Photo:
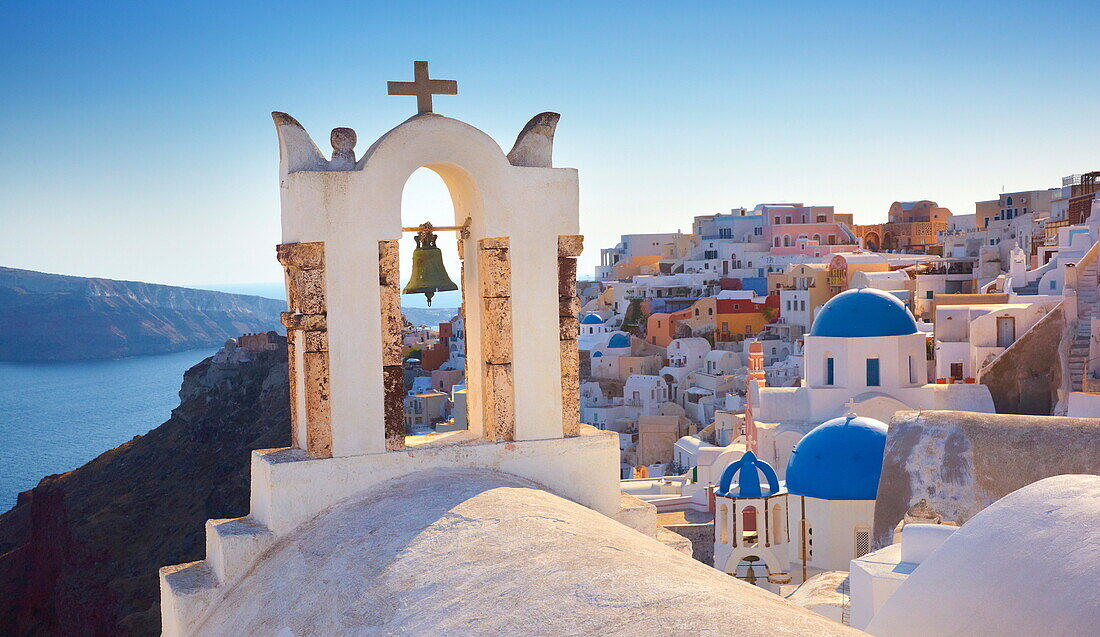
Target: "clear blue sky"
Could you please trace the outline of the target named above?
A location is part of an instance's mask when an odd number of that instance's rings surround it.
[[[433,77],[459,80],[459,96],[436,98],[436,111],[481,127],[507,150],[527,118],[546,109],[561,112],[554,161],[580,170],[582,228],[588,239],[582,270],[590,273],[602,248],[627,232],[688,231],[692,216],[777,200],[832,205],[866,223],[882,217],[893,200],[931,198],[961,214],[1001,191],[1055,186],[1062,175],[1100,169],[1100,87],[1092,70],[1100,52],[1092,3],[717,3],[325,2],[318,9],[308,3],[102,3],[73,4],[46,1],[6,3],[0,29],[0,264],[63,273],[181,284],[241,283],[280,280],[273,247],[278,241],[277,147],[269,111],[284,110],[300,120],[324,148],[334,125],[357,129],[360,149],[414,112],[414,98],[386,96],[386,80],[410,80],[413,59],[429,59]],[[406,220],[446,219],[451,209],[442,181],[417,173],[407,187]]]

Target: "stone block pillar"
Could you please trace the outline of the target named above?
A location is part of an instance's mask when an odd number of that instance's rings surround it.
[[[404,384],[402,360],[402,335],[403,319],[400,306],[399,247],[398,241],[378,241],[380,307],[381,311],[382,367],[383,371],[384,401],[383,415],[387,450],[399,450],[405,447],[404,401]]]
[[[567,437],[578,435],[580,419],[579,394],[580,373],[579,366],[579,355],[577,339],[579,331],[578,317],[579,303],[576,294],[577,258],[583,249],[583,237],[578,235],[563,235],[558,237],[558,277],[560,353],[561,361],[562,423],[563,435]]]
[[[483,394],[483,437],[493,441],[514,440],[515,428],[515,415],[513,361],[513,335],[509,239],[505,237],[479,239],[477,252],[482,320],[481,333],[482,358],[484,363]]]
[[[277,248],[277,258],[284,267],[289,311],[282,314],[282,321],[288,332],[288,358],[291,398],[292,444],[305,450],[315,457],[331,457],[332,435],[329,383],[329,362],[325,284],[324,242],[280,244]]]

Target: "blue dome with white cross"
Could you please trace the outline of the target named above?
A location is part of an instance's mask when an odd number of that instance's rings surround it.
[[[910,335],[918,332],[917,324],[912,314],[897,297],[887,292],[871,288],[858,288],[842,292],[825,303],[813,323],[810,335],[828,337],[872,337]]]

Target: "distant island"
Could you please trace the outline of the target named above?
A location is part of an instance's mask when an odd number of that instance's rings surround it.
[[[253,296],[139,282],[49,274],[0,266],[0,307],[4,312],[4,326],[0,333],[0,361],[49,361],[116,358],[174,352],[205,347],[215,347],[240,334],[275,330],[283,332],[278,315],[287,308],[284,301]]]

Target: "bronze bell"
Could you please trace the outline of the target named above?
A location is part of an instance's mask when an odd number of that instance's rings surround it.
[[[429,308],[432,298],[437,291],[458,291],[458,287],[450,278],[443,263],[441,250],[436,246],[436,235],[431,231],[431,224],[424,224],[415,237],[417,245],[413,253],[411,277],[403,290],[403,294],[414,294],[423,293],[426,297]]]

